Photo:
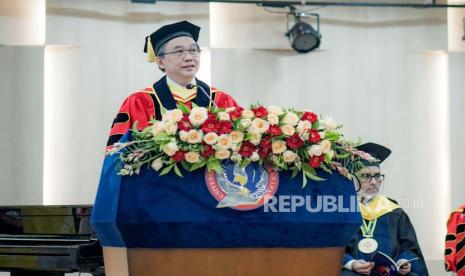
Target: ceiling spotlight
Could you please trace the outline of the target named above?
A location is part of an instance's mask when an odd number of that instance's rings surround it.
[[[289,29],[289,25],[286,35],[289,39],[292,48],[299,53],[307,53],[319,47],[321,40],[321,35],[319,32],[319,14],[311,14],[302,12],[298,12],[294,7],[290,7],[291,11],[287,14],[293,16],[295,22],[292,28]],[[302,21],[301,18],[304,17],[317,17],[317,28],[316,30],[308,23]],[[288,20],[289,23],[289,17]]]

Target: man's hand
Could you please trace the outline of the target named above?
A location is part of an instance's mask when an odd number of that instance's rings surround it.
[[[368,262],[364,260],[356,260],[352,265],[352,270],[363,275],[369,275],[374,267],[375,264],[372,262]]]
[[[399,259],[396,263],[398,264],[396,265],[401,265],[398,273],[401,275],[407,275],[411,270],[411,263],[407,261],[409,260],[403,259]]]

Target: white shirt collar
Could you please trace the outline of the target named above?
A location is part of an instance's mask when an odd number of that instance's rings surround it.
[[[169,78],[168,75],[166,77],[168,86],[169,85],[173,85],[183,89],[185,89],[185,86],[183,86],[177,83]],[[195,85],[197,84],[195,78],[194,78],[188,83]]]

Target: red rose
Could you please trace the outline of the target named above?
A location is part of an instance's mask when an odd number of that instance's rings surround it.
[[[282,134],[282,131],[280,127],[276,125],[271,125],[268,130],[267,132],[271,134],[271,136],[278,136]]]
[[[264,137],[259,145],[258,153],[259,155],[262,159],[268,157],[271,153],[272,149],[272,145],[271,141],[269,137]]]
[[[184,160],[185,152],[186,151],[180,150],[176,152],[172,157],[172,159],[176,162],[180,162]]]
[[[323,155],[319,155],[321,156],[316,156],[310,157],[309,161],[308,159],[308,164],[313,168],[318,168],[323,161],[324,159]]]
[[[244,108],[238,107],[233,111],[229,112],[230,119],[233,121],[237,120],[237,119],[241,118],[243,109]]]
[[[179,130],[188,131],[192,129],[192,126],[188,117],[188,115],[183,115],[183,116],[182,120],[178,123],[178,128]]]
[[[243,142],[239,151],[239,154],[243,157],[248,157],[252,156],[253,153],[255,149],[255,146],[251,143],[247,141]]]
[[[233,124],[229,121],[220,121],[218,127],[218,134],[228,134],[232,132]]]
[[[213,112],[209,111],[207,112],[208,116],[208,119],[216,119],[216,116]]]
[[[260,157],[261,158],[263,159],[267,157],[271,154],[271,148],[260,148],[258,151],[258,153]]]
[[[321,139],[319,132],[315,130],[311,130],[310,132],[309,139],[310,142],[315,143],[319,142]]]
[[[209,118],[200,126],[203,132],[205,133],[214,132],[218,131],[219,127],[218,122],[216,119],[212,118]]]
[[[296,133],[294,133],[294,135],[286,138],[286,142],[289,148],[294,150],[299,148],[303,146],[304,145],[304,141],[300,139],[299,135]]]
[[[318,118],[316,114],[312,112],[305,112],[302,117],[301,120],[307,120],[311,122],[312,123],[316,122]]]
[[[256,108],[253,108],[252,110],[257,118],[265,118],[268,114],[268,112],[265,107],[261,106],[260,106]]]
[[[207,144],[203,144],[203,149],[201,153],[201,156],[205,157],[209,157],[215,154],[215,151],[212,146]]]

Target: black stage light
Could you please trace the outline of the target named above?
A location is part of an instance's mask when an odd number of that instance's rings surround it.
[[[287,38],[288,37],[292,47],[295,50],[299,53],[307,53],[319,47],[321,40],[321,34],[313,28],[310,24],[298,20],[295,24],[286,34]]]

